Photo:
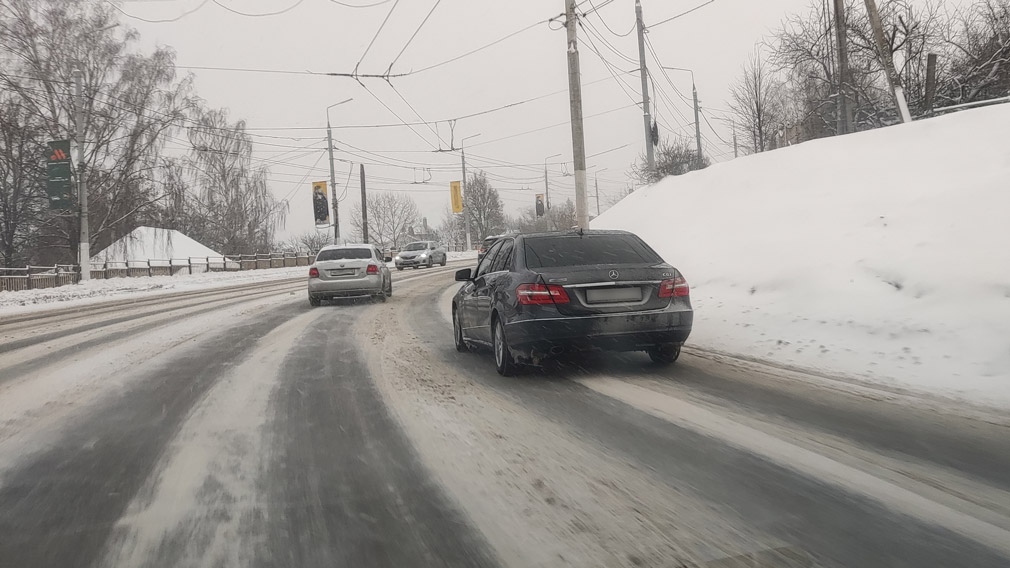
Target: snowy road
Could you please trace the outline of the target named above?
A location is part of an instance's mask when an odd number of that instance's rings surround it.
[[[195,292],[33,317],[22,315],[0,321],[0,566],[706,566],[1006,567],[1010,561],[1010,421],[981,411],[808,378],[692,350],[673,368],[656,368],[642,355],[596,356],[508,379],[498,376],[488,355],[456,353],[446,312],[452,287],[450,268],[394,273],[394,297],[384,305],[353,300],[311,309],[301,280],[249,284],[231,293]]]

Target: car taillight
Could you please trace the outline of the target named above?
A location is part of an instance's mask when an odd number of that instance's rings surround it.
[[[570,299],[563,287],[555,285],[533,284],[522,284],[516,290],[516,294],[520,304],[525,305],[564,304],[569,303]]]
[[[378,274],[379,272],[379,267],[376,265],[371,264],[367,266],[366,273],[369,274]]]
[[[317,268],[315,267],[311,267],[309,271],[309,277],[312,278],[318,278],[319,276],[319,272]]]
[[[661,282],[658,297],[663,298],[678,297],[689,296],[690,291],[687,282],[682,276],[678,276],[673,279],[668,279]]]

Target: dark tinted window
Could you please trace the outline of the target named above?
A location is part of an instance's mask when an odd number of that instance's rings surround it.
[[[534,237],[525,239],[525,248],[526,266],[530,269],[586,265],[657,263],[662,260],[639,239],[632,235],[571,235],[560,236]]]
[[[491,265],[495,260],[497,252],[501,247],[501,243],[495,243],[492,247],[481,260],[476,271],[475,277],[478,277],[488,272]]]
[[[330,249],[319,251],[315,261],[344,260],[367,259],[372,259],[372,253],[371,249],[365,248],[343,248],[339,249]]]
[[[513,255],[514,243],[513,239],[504,239],[500,248],[488,272],[496,272],[504,270],[508,270],[511,266],[512,257]]]

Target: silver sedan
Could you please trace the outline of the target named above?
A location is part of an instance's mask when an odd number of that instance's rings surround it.
[[[392,295],[392,284],[390,271],[383,261],[382,253],[372,244],[353,245],[327,246],[320,250],[310,268],[307,286],[309,301],[312,306],[319,306],[323,300],[339,297],[369,296],[382,302]]]

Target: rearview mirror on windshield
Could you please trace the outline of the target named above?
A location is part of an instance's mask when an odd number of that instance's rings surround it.
[[[472,269],[468,268],[464,268],[455,272],[455,281],[470,281],[472,278]]]

